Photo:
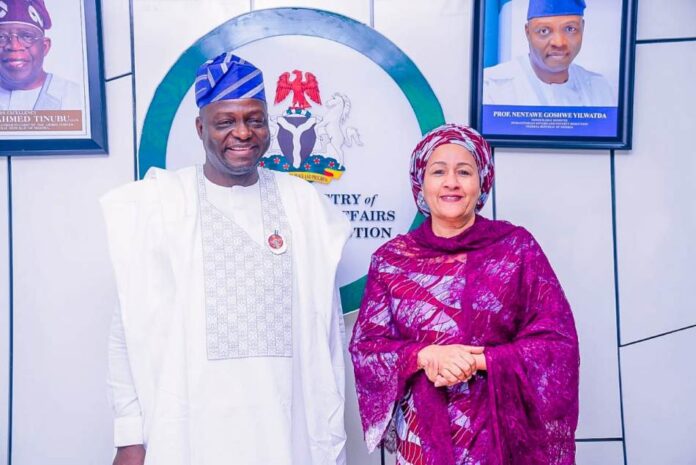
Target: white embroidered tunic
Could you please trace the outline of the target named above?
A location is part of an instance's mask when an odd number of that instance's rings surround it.
[[[114,318],[110,348],[110,382],[116,415],[115,445],[146,443],[146,465],[257,465],[316,465],[343,463],[343,370],[340,309],[332,292],[337,261],[349,229],[341,214],[327,216],[325,199],[303,181],[278,176],[278,188],[297,239],[287,253],[310,253],[307,239],[293,194],[308,201],[308,208],[334,228],[337,238],[322,238],[339,251],[328,251],[331,263],[318,272],[330,275],[328,294],[310,296],[318,291],[301,276],[316,280],[316,273],[299,264],[304,258],[293,254],[293,265],[299,267],[292,280],[292,348],[287,356],[248,356],[211,359],[208,352],[207,335],[204,249],[201,238],[195,169],[173,174],[162,171],[140,184],[159,185],[157,189],[138,187],[135,197],[122,190],[103,200],[121,300],[121,312]],[[255,243],[248,245],[262,246],[266,240],[262,218],[259,186],[224,188],[205,181],[206,198],[218,211],[241,227]],[[148,195],[167,202],[155,202],[152,211],[136,213],[136,222],[148,224],[139,235],[152,242],[142,252],[155,247],[154,260],[133,256],[131,265],[121,267],[119,258],[127,251],[118,244],[124,225],[118,211],[133,198],[142,205]],[[128,282],[125,273],[143,265],[145,273],[137,283]],[[328,383],[339,398],[323,392],[316,384]],[[322,300],[328,309],[308,304],[307,297]],[[153,312],[139,307],[149,301],[162,308]],[[175,250],[188,254],[177,267]],[[159,210],[161,227],[153,225]],[[163,255],[174,259],[169,267]],[[133,293],[146,294],[133,299]]]

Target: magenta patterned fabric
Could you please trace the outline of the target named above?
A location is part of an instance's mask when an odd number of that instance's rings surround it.
[[[578,385],[579,355],[576,331],[569,304],[543,251],[529,232],[506,222],[489,220],[477,215],[473,225],[458,236],[446,239],[434,236],[429,217],[420,227],[385,244],[373,255],[366,289],[349,348],[352,355],[360,410],[368,450],[373,451],[381,442],[397,454],[398,465],[573,465],[575,450],[574,436],[578,417]],[[469,382],[437,389],[417,367],[418,350],[430,344],[456,344],[484,346],[488,371],[476,374]]]
[[[442,145],[449,144],[454,144],[462,146],[472,154],[477,164],[481,191],[475,210],[479,212],[483,207],[493,186],[494,168],[491,149],[487,141],[476,131],[470,127],[449,123],[435,128],[425,135],[415,148],[411,155],[410,174],[413,196],[419,211],[424,215],[429,216],[430,210],[424,199],[422,191],[425,171],[428,160],[435,149]]]

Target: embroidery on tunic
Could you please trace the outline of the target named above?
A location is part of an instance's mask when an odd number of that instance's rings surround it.
[[[292,242],[290,226],[282,204],[277,184],[273,174],[263,169],[259,169],[259,182],[264,239],[262,245],[253,240],[246,231],[225,215],[208,201],[202,167],[198,165],[197,172],[204,268],[207,355],[209,360],[254,357],[292,357],[292,261],[290,253],[275,254],[264,240],[277,232],[281,234],[289,250]]]

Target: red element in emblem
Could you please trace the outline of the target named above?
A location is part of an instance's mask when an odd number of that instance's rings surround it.
[[[291,109],[297,109],[304,110],[312,106],[305,97],[305,94],[314,102],[321,105],[321,99],[317,79],[311,72],[305,72],[305,80],[302,79],[302,71],[298,70],[291,72],[295,75],[294,79],[290,82],[290,72],[285,72],[280,75],[277,83],[276,94],[274,103],[277,105],[287,98],[290,92],[293,92]]]
[[[335,166],[335,162],[331,161],[331,163],[330,161],[328,165],[331,169],[332,168]]]
[[[308,163],[304,163],[306,164],[304,166],[305,170],[309,170],[311,167],[312,166]]]
[[[265,161],[259,161],[258,165],[261,167],[265,167]]]
[[[282,248],[284,243],[283,237],[276,233],[273,234],[268,237],[268,243],[272,250],[278,250]]]
[[[288,163],[283,164],[282,166],[284,170],[288,170],[290,166]]]
[[[314,164],[318,164],[320,163],[320,159],[317,157],[313,159]]]
[[[278,164],[280,163],[280,159],[279,157],[275,157],[273,160],[274,164]]]

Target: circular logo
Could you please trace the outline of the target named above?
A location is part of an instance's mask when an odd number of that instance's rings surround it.
[[[372,28],[345,16],[325,11],[303,8],[278,8],[251,12],[232,19],[206,34],[185,51],[167,73],[156,89],[146,114],[139,146],[139,177],[143,177],[150,167],[166,168],[167,147],[172,126],[181,103],[193,85],[198,66],[205,61],[225,51],[232,51],[262,40],[282,36],[314,37],[327,40],[347,47],[358,53],[379,67],[393,81],[404,96],[414,115],[421,135],[445,122],[441,106],[430,85],[412,60],[391,41]],[[364,276],[341,287],[341,299],[344,312],[349,312],[358,308],[364,290],[365,280]],[[323,167],[321,157],[313,157],[305,162],[309,167],[302,165],[298,169],[311,172],[316,164],[335,177],[339,175],[342,160],[340,156],[326,157],[329,162],[335,159],[335,166]],[[329,142],[334,139],[326,136],[332,128],[328,126],[317,133],[317,146],[325,141],[327,150],[331,149]],[[344,95],[326,95],[325,102],[328,107],[330,99],[335,99],[334,108],[345,108],[347,101]],[[353,137],[346,130],[345,137],[358,144],[359,137]],[[407,223],[412,227],[420,222],[420,216]],[[283,122],[300,124],[304,121],[278,121],[280,126]],[[302,81],[309,81],[310,76],[305,73]],[[271,250],[277,250],[269,243]]]
[[[270,235],[267,241],[270,248],[273,253],[278,254],[282,254],[287,250],[287,246],[282,236],[276,232]]]
[[[36,9],[35,10],[34,6],[30,5],[29,7],[28,5],[28,13],[32,20],[43,28],[44,24],[43,25],[43,20]]]
[[[8,12],[8,6],[5,2],[1,1],[0,2],[0,18],[2,18],[6,16]]]

